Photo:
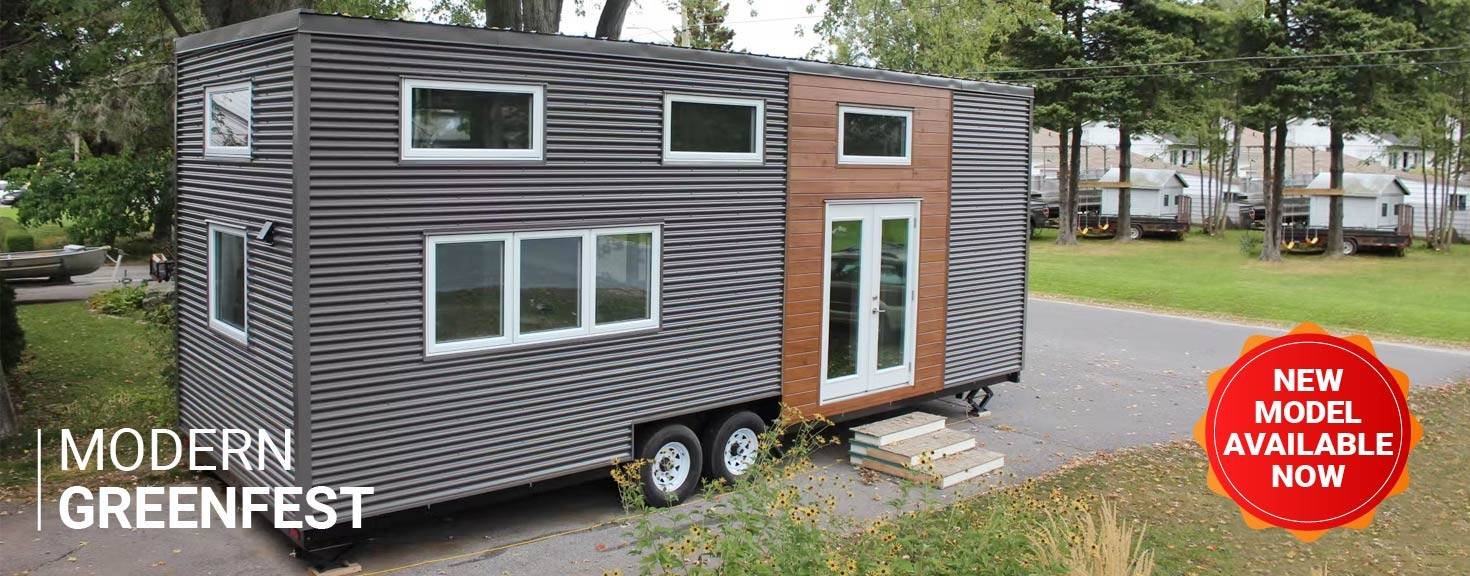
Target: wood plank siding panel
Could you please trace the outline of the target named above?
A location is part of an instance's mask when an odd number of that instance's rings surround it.
[[[940,390],[944,380],[949,215],[952,95],[948,89],[811,75],[791,74],[788,172],[785,319],[783,330],[782,387],[784,402],[806,414],[836,415]],[[920,199],[920,245],[915,378],[914,385],[819,405],[822,334],[825,206],[828,201],[854,199]],[[911,109],[914,113],[912,163],[908,166],[857,166],[837,164],[837,125],[839,104]]]

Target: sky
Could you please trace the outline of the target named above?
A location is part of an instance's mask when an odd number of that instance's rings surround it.
[[[820,44],[820,39],[810,30],[820,19],[821,12],[807,14],[808,0],[729,0],[730,8],[726,24],[735,31],[732,49],[758,54],[791,57],[805,57],[812,48]],[[677,14],[667,6],[667,0],[636,0],[625,17],[623,39],[641,42],[672,44],[673,28],[678,22]],[[602,0],[585,0],[586,16],[577,16],[574,0],[565,0],[561,28],[562,34],[589,36],[593,34],[602,5]],[[411,5],[420,13],[432,0],[414,0]],[[806,33],[800,36],[798,29]]]

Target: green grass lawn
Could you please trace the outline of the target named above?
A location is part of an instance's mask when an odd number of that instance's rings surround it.
[[[62,472],[56,467],[60,428],[70,428],[75,432],[132,427],[147,435],[147,429],[172,427],[176,421],[176,395],[162,373],[164,362],[157,346],[158,331],[140,320],[91,313],[79,302],[19,306],[18,315],[28,343],[18,370],[9,379],[23,433],[0,443],[0,497],[23,497],[34,496],[35,468],[35,428],[44,430],[47,486],[61,488],[63,483],[126,484],[142,479],[111,472],[107,478],[86,478],[98,473]]]
[[[1078,247],[1056,246],[1054,230],[1045,230],[1031,243],[1030,288],[1033,293],[1180,310],[1290,324],[1309,320],[1337,331],[1353,331],[1456,343],[1470,343],[1470,246],[1456,246],[1448,253],[1436,253],[1416,246],[1403,258],[1368,253],[1332,261],[1318,255],[1287,255],[1284,263],[1263,263],[1240,251],[1241,235],[1261,233],[1232,231],[1220,238],[1191,233],[1184,241],[1146,239],[1123,246],[1108,240],[1083,240]]]
[[[1313,543],[1300,543],[1281,529],[1253,530],[1245,526],[1234,503],[1209,491],[1204,482],[1208,464],[1203,452],[1193,443],[1128,451],[1067,471],[1037,485],[1040,492],[1054,487],[1071,496],[1104,497],[1117,504],[1122,515],[1147,523],[1146,545],[1154,549],[1159,565],[1156,574],[1309,574],[1312,567],[1327,566],[1329,574],[1470,574],[1470,504],[1464,479],[1470,440],[1470,382],[1438,390],[1415,390],[1411,402],[1427,433],[1411,454],[1409,468],[1412,483],[1407,491],[1385,501],[1367,530],[1334,530]]]

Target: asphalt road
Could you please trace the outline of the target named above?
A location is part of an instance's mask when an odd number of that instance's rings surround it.
[[[1007,454],[1006,472],[932,495],[946,500],[978,493],[997,483],[1047,473],[1072,460],[1098,452],[1184,439],[1205,406],[1204,377],[1233,360],[1247,335],[1281,333],[1278,329],[1034,299],[1028,309],[1027,364],[1022,383],[999,385],[990,418],[969,419],[962,404],[949,398],[928,403],[920,408],[949,417],[951,427],[976,434],[984,447]],[[609,567],[634,567],[612,482],[601,479],[561,489],[497,502],[435,508],[373,527],[346,556],[370,574],[596,574]],[[303,574],[305,565],[290,556],[286,540],[268,529],[179,531],[115,530],[68,531],[52,519],[44,532],[35,532],[33,510],[18,504],[0,504],[0,574]],[[1470,352],[1377,342],[1377,350],[1386,363],[1409,373],[1415,387],[1440,385],[1470,377]],[[895,484],[885,479],[869,486],[859,481],[840,449],[830,449],[815,458],[833,491],[843,493],[842,512],[869,517],[890,511],[881,501],[898,493]]]
[[[98,292],[126,283],[136,284],[150,278],[147,264],[125,264],[116,271],[110,263],[93,273],[74,277],[68,282],[54,282],[44,279],[24,279],[10,280],[9,284],[16,289],[17,301],[21,303],[38,303],[83,300]],[[150,290],[172,290],[173,283],[156,283],[149,281]]]

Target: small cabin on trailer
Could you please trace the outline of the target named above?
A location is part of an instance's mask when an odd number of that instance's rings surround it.
[[[1283,248],[1295,252],[1317,252],[1330,249],[1340,250],[1344,254],[1353,254],[1364,248],[1391,250],[1402,256],[1410,245],[1413,226],[1413,206],[1404,201],[1410,193],[1404,182],[1392,174],[1344,173],[1342,189],[1330,188],[1329,174],[1318,174],[1306,188],[1288,188],[1284,191],[1281,220]],[[1330,222],[1330,204],[1333,197],[1342,197],[1343,243],[1336,247],[1327,246],[1326,239]]]
[[[1289,221],[1294,217],[1304,222],[1308,227],[1323,228],[1329,227],[1330,202],[1333,195],[1342,196],[1342,208],[1343,228],[1348,229],[1379,230],[1390,231],[1398,228],[1405,201],[1410,192],[1406,184],[1393,174],[1344,173],[1342,189],[1331,190],[1329,173],[1320,173],[1303,189],[1287,189],[1283,203],[1283,216]]]
[[[1136,239],[1149,234],[1162,234],[1181,239],[1190,228],[1190,200],[1184,192],[1189,183],[1175,170],[1132,168],[1127,182],[1120,181],[1121,170],[1114,168],[1104,173],[1098,180],[1079,183],[1079,214],[1077,220],[1080,234],[1091,237],[1112,236],[1117,232],[1116,222],[1119,212],[1121,191],[1126,187],[1129,191],[1130,237]]]
[[[782,403],[812,414],[844,418],[1020,379],[1026,285],[1031,93],[1029,88],[788,59],[573,37],[290,12],[180,38],[176,43],[180,426],[291,431],[295,468],[232,469],[234,483],[276,486],[367,486],[364,514],[372,516],[609,467],[612,462],[641,458],[647,497],[659,505],[690,497],[702,476],[738,477],[755,457],[758,436]]]
[[[1130,216],[1175,218],[1179,212],[1178,208],[1188,184],[1182,176],[1174,170],[1132,168],[1127,183],[1131,199]],[[1100,193],[1100,214],[1104,216],[1117,216],[1119,207],[1120,169],[1114,168],[1107,171],[1097,182]]]

